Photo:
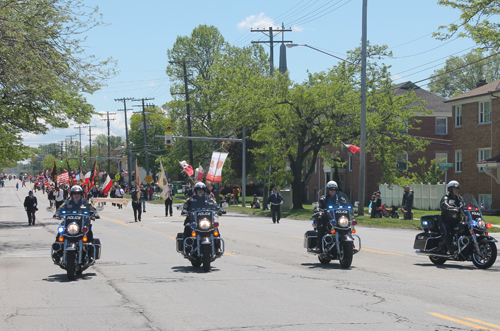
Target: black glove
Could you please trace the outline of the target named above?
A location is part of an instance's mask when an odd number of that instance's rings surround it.
[[[184,209],[181,211],[181,216],[185,216],[188,215],[188,211]]]

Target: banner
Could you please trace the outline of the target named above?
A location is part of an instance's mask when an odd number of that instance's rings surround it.
[[[206,179],[208,181],[217,182],[221,182],[221,175],[223,166],[226,159],[228,155],[228,153],[222,152],[213,152],[209,170]]]
[[[126,198],[93,198],[93,202],[95,203],[102,202],[106,203],[106,202],[118,204],[122,205],[126,207],[127,205],[131,200],[132,199]]]
[[[103,186],[104,187],[103,190],[104,196],[106,196],[107,198],[108,193],[112,187],[113,186],[113,182],[112,182],[110,177],[108,173],[107,178]]]
[[[160,165],[161,171],[160,176],[158,181],[158,185],[162,190],[160,197],[164,200],[166,200],[168,192],[168,181],[165,175],[163,167],[161,160],[160,161]]]
[[[200,164],[199,166],[196,170],[194,178],[195,181],[203,181],[204,171],[204,170]]]
[[[183,169],[181,172],[186,172],[190,178],[192,175],[193,177],[194,171],[191,165],[190,165],[185,161],[181,161],[179,162]]]

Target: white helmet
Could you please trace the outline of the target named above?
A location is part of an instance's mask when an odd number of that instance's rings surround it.
[[[327,190],[338,190],[338,186],[336,182],[334,181],[329,181],[326,186]]]
[[[460,188],[460,185],[458,181],[453,180],[451,181],[447,184],[447,188],[449,191],[453,188]]]

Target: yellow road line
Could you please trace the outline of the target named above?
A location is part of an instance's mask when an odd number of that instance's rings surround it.
[[[305,237],[294,236],[290,236],[296,238],[302,239]]]
[[[130,226],[130,224],[127,224],[120,221],[111,219],[101,216],[101,218],[107,220],[120,224],[127,226]]]
[[[493,324],[478,320],[470,318],[468,318],[460,316],[457,315],[457,317],[467,320],[477,323],[481,324],[495,328],[500,329],[500,325],[497,325]]]
[[[176,240],[176,238],[172,237],[168,237],[171,239]]]
[[[484,328],[483,326],[474,324],[457,319],[447,316],[436,313],[428,313],[436,317],[447,320],[464,325],[474,328],[479,329],[493,331],[495,330]]]
[[[366,248],[361,248],[362,251],[365,251],[375,253],[387,255],[391,255],[404,256],[403,254],[396,253],[383,251],[370,249]]]

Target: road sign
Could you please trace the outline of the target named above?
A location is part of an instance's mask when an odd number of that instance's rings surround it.
[[[97,160],[100,161],[102,160],[102,157],[97,157]]]
[[[454,164],[452,163],[438,163],[438,166],[444,168],[450,168],[454,166]]]
[[[149,175],[147,175],[144,179],[147,183],[151,183],[153,180],[153,178]]]

